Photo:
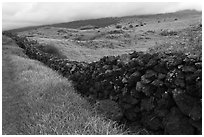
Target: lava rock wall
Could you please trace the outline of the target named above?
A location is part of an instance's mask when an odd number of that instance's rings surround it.
[[[25,50],[25,52],[30,58],[39,60],[51,68],[59,72],[64,76],[72,80],[75,87],[82,95],[94,97],[93,98],[102,100],[106,99],[110,99],[116,102],[120,107],[122,111],[122,116],[117,119],[124,119],[129,122],[135,122],[139,123],[147,129],[155,134],[175,134],[179,135],[190,134],[202,134],[202,61],[201,57],[186,55],[179,53],[165,53],[149,54],[141,52],[134,52],[128,55],[116,56],[107,56],[100,59],[99,61],[90,63],[69,61],[65,59],[61,59],[52,55],[43,52],[36,48],[37,41],[29,41],[26,37],[18,37],[17,35],[9,33],[4,33],[4,34],[14,39],[19,46]]]

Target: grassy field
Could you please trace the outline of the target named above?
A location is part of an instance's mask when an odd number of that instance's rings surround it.
[[[106,119],[100,115],[96,114],[94,108],[90,105],[88,101],[83,98],[78,94],[75,91],[72,87],[70,82],[66,79],[62,77],[52,70],[44,66],[44,65],[37,61],[27,58],[20,48],[19,48],[9,39],[3,36],[3,58],[2,62],[3,66],[3,71],[2,108],[2,117],[3,121],[2,126],[2,133],[6,135],[9,134],[25,134],[32,135],[43,134],[41,135],[49,134],[60,135],[64,134],[68,135],[83,134],[105,135],[114,134],[128,134],[124,130],[122,126],[117,125],[117,123]]]
[[[109,26],[93,29],[81,30],[81,29],[65,27],[66,23],[64,24],[52,25],[38,28],[27,31],[20,32],[17,34],[27,36],[31,39],[37,40],[38,42],[50,46],[48,45],[54,46],[59,49],[62,54],[71,60],[82,61],[90,62],[98,60],[104,56],[117,55],[128,53],[135,51],[140,51],[149,52],[147,49],[157,47],[162,44],[161,49],[170,49],[165,47],[168,45],[181,45],[176,48],[184,49],[183,45],[180,41],[186,38],[189,39],[192,25],[196,25],[201,24],[202,19],[201,12],[191,11],[183,11],[181,12],[171,13],[154,15],[134,16],[119,18],[117,24],[109,24]],[[171,35],[165,36],[164,33],[169,32],[175,32],[175,35]],[[88,19],[84,25],[95,23]],[[77,21],[79,22],[79,26],[83,26],[84,22]],[[98,21],[97,23],[104,24],[104,19],[102,22]],[[117,28],[119,24],[122,27]],[[190,34],[188,32],[190,28]]]
[[[3,36],[3,41],[2,52],[3,58],[2,63],[3,73],[2,83],[3,87],[2,92],[2,104],[3,134],[54,134],[58,135],[65,134],[95,134],[118,134],[128,134],[129,132],[115,122],[110,120],[97,113],[93,105],[84,98],[77,94],[68,80],[59,75],[54,71],[37,61],[29,59],[17,45],[10,39]],[[185,13],[180,12],[176,13],[158,15],[125,17],[118,20],[112,20],[112,17],[105,25],[106,20],[102,18],[102,24],[97,20],[91,20],[91,25],[95,26],[97,22],[101,28],[84,30],[78,29],[84,25],[90,25],[88,21],[69,23],[75,29],[70,29],[65,23],[26,30],[17,34],[24,35],[41,43],[43,46],[39,48],[45,52],[56,52],[57,55],[71,60],[91,62],[99,60],[102,56],[119,55],[133,51],[156,52],[180,52],[198,54],[202,54],[202,33],[201,14],[196,12]],[[136,24],[147,23],[143,26],[135,27]],[[116,28],[116,23],[122,26],[121,28]],[[134,28],[129,28],[130,24]]]
[[[153,52],[151,53],[160,52],[180,52],[186,54],[197,55],[201,57],[202,57],[202,25],[200,24],[196,24],[189,28],[185,29],[180,32],[179,31],[179,35],[177,35],[177,39],[176,37],[173,42],[166,42],[158,45],[149,49],[148,52]]]

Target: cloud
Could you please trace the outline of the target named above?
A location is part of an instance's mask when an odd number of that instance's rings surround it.
[[[166,3],[168,2],[162,3],[153,3],[147,2],[141,3],[131,2],[123,3],[125,2],[102,3],[96,2],[98,3],[89,2],[81,3],[83,2],[77,3],[72,2],[68,3],[2,3],[2,25],[3,29],[8,29],[21,27],[35,25],[39,25],[56,23],[72,21],[82,19],[88,19],[106,17],[118,17],[130,15],[152,14],[157,13],[173,12],[178,10],[187,9],[194,9],[201,10],[202,8],[200,3]]]

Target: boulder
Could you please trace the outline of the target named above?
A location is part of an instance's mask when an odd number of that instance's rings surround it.
[[[151,85],[146,85],[142,88],[142,92],[147,96],[151,96],[156,90],[156,87]]]
[[[192,119],[200,119],[201,117],[201,109],[202,111],[201,107],[198,106],[199,99],[197,99],[193,97],[188,95],[184,90],[179,89],[175,89],[171,92],[173,93],[173,98],[176,103],[178,107],[184,115],[192,117]]]
[[[135,85],[137,81],[138,82],[139,81],[141,77],[141,73],[138,71],[137,71],[132,74],[130,76],[128,80],[128,85],[131,86]]]
[[[160,87],[157,87],[156,92],[155,91],[154,96],[158,98],[162,98],[162,94],[166,92],[167,90],[168,89],[164,86]]]
[[[137,82],[136,85],[136,91],[137,91],[141,92],[144,87],[145,86],[141,83],[143,82]]]
[[[170,112],[165,118],[164,123],[163,121],[165,129],[165,134],[174,135],[193,135],[195,130],[193,126],[189,123],[189,119],[180,112],[178,108],[174,107],[173,107]]]
[[[154,97],[149,97],[151,98],[142,99],[141,102],[141,110],[151,111],[155,106],[154,103]]]
[[[130,95],[127,95],[123,96],[121,100],[123,104],[124,103],[130,104],[134,105],[139,103],[139,100],[135,98],[134,98]]]
[[[144,76],[145,78],[149,80],[153,80],[157,78],[157,73],[155,71],[151,70],[147,70]]]
[[[175,103],[171,95],[169,94],[171,93],[165,92],[162,94],[161,100],[160,98],[157,102],[157,107],[160,109],[168,109],[174,106],[175,104]]]
[[[144,74],[141,78],[142,85],[143,84],[147,84],[151,83],[151,80],[145,78],[145,76]]]
[[[184,66],[182,69],[183,72],[188,73],[192,73],[196,71],[196,68],[193,66]]]
[[[157,60],[155,58],[151,58],[153,59],[150,59],[148,63],[145,65],[148,67],[152,67],[156,65],[157,64]]]
[[[162,73],[159,73],[158,75],[158,79],[161,80],[165,79],[166,75]]]
[[[139,107],[135,106],[135,107],[127,109],[128,110],[125,110],[124,114],[127,119],[131,121],[135,121],[140,119],[141,117],[139,111],[140,113],[140,111]]]
[[[163,86],[164,82],[158,79],[154,80],[152,83],[151,81],[151,85],[153,85],[157,87],[159,87]]]
[[[153,69],[155,71],[161,73],[166,74],[168,71],[164,63],[163,65],[162,62],[159,62],[159,64],[154,66]]]
[[[190,117],[195,121],[197,121],[201,119],[202,117],[202,106],[201,101],[199,102],[195,102],[193,107],[189,114]]]
[[[141,99],[142,97],[142,96],[141,92],[137,91],[136,88],[132,88],[130,91],[130,95],[135,98],[137,99]]]
[[[201,98],[201,94],[202,95],[199,91],[199,89],[202,89],[202,87],[199,88],[199,86],[195,84],[191,85],[187,84],[186,87],[186,93],[190,95],[191,96],[198,98]],[[197,82],[197,84],[198,84],[198,83]]]
[[[154,112],[158,117],[163,118],[169,113],[169,110],[167,109],[161,109],[157,108],[153,110],[155,111]]]
[[[143,118],[142,116],[142,120],[141,120],[143,125],[147,128],[151,130],[157,131],[158,130],[163,129],[163,127],[162,120],[155,115],[153,114],[145,114],[147,115],[143,114],[142,113]]]
[[[196,133],[202,135],[202,119],[201,119],[197,121],[190,119],[189,118],[189,123],[194,127],[196,128],[198,133]]]
[[[175,85],[181,88],[185,88],[185,81],[182,79],[176,78],[174,82]]]

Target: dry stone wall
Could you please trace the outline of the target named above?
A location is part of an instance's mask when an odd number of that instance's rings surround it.
[[[129,122],[135,122],[139,123],[147,129],[156,134],[202,134],[202,61],[201,57],[186,55],[179,53],[163,53],[151,54],[140,52],[134,52],[130,54],[121,56],[107,56],[100,59],[99,61],[90,63],[69,61],[65,59],[61,59],[52,55],[43,52],[37,49],[34,45],[39,44],[35,41],[30,41],[25,37],[18,37],[17,35],[9,33],[4,33],[4,34],[14,39],[19,46],[25,50],[25,52],[30,58],[39,60],[51,68],[57,71],[66,77],[72,80],[76,89],[83,95],[92,97],[99,100],[110,99],[115,102],[121,107],[122,115],[114,118],[118,120],[124,119]]]

